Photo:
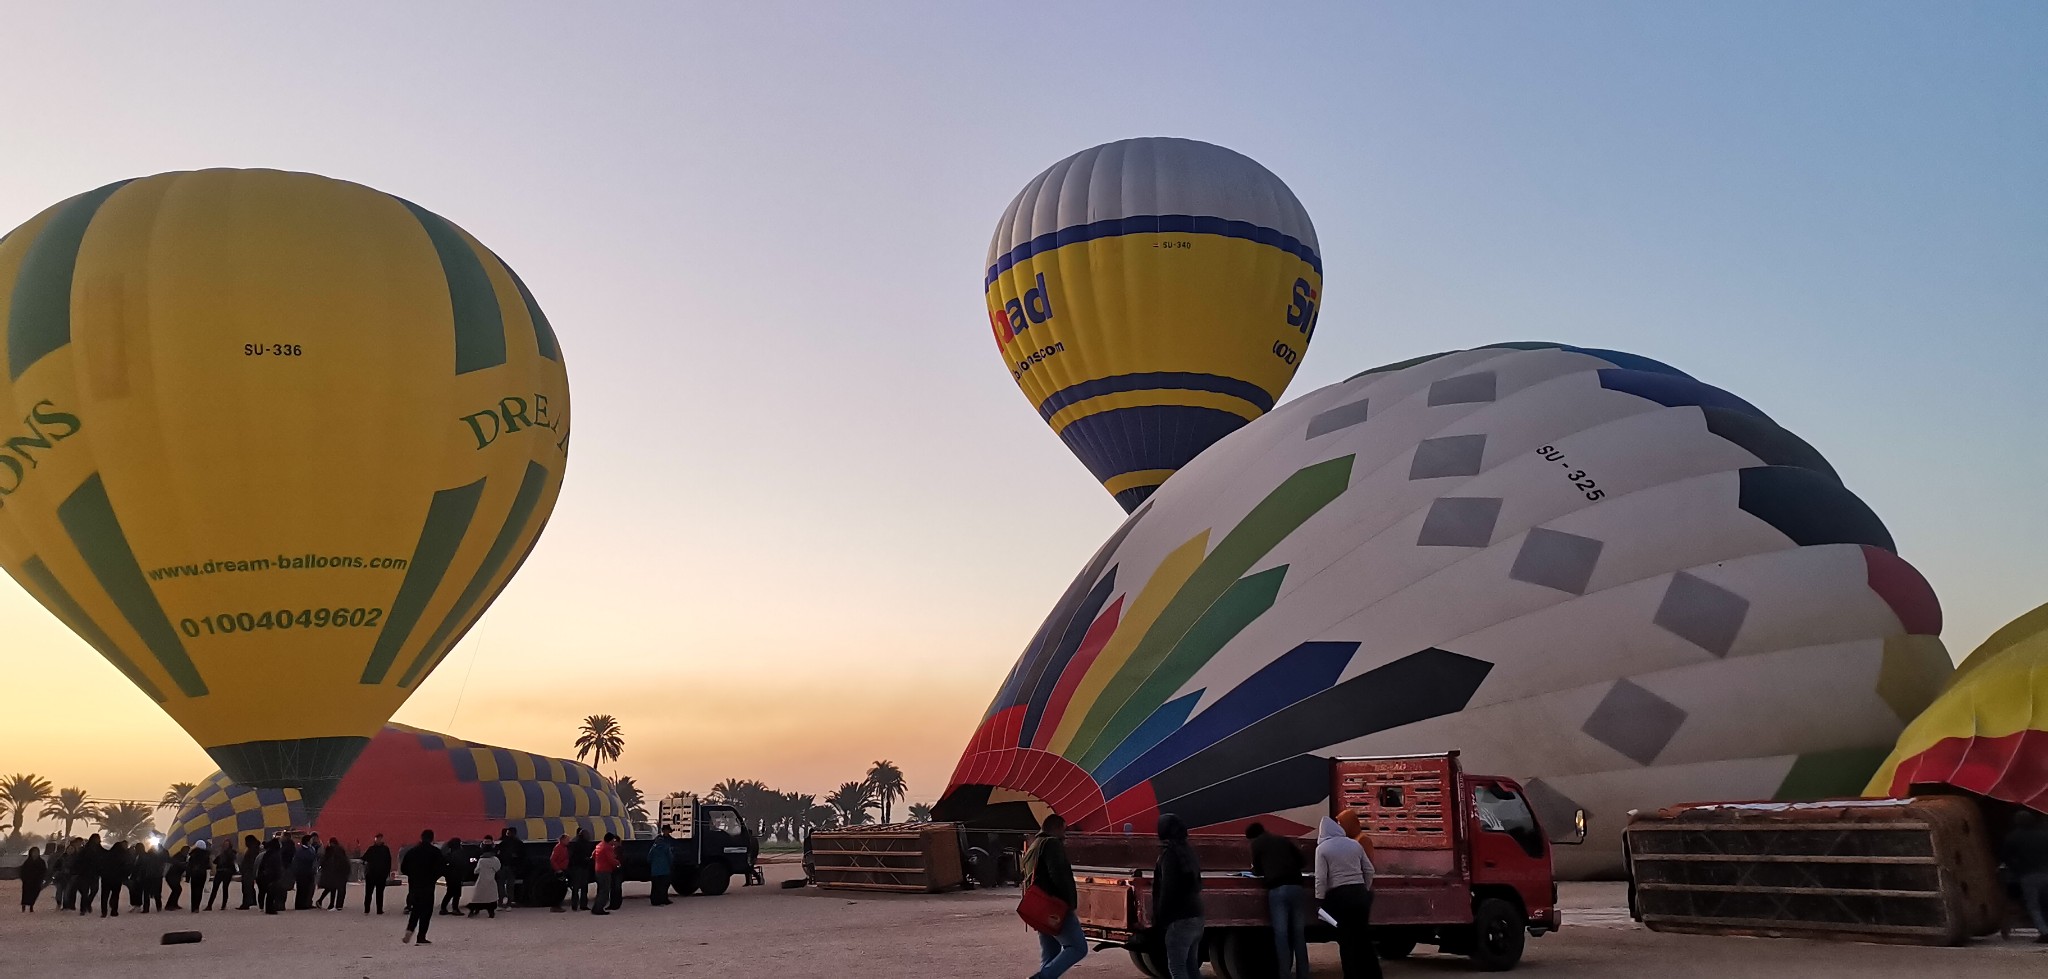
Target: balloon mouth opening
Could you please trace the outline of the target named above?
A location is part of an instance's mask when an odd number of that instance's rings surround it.
[[[370,743],[369,737],[325,737],[248,742],[207,748],[208,754],[219,764],[223,773],[235,783],[256,788],[298,790],[307,826],[312,826],[352,765]]]

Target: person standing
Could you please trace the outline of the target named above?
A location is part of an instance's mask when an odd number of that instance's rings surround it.
[[[201,839],[189,849],[186,870],[186,875],[189,886],[189,896],[190,912],[197,913],[200,909],[200,896],[206,892],[211,862],[211,856],[207,841]]]
[[[1336,923],[1344,979],[1380,979],[1381,973],[1378,957],[1370,932],[1373,868],[1362,846],[1333,819],[1322,817],[1314,865],[1316,896]]]
[[[293,910],[309,910],[315,907],[315,890],[321,854],[317,836],[313,834],[306,834],[300,839],[291,857],[292,880],[295,886],[296,895]],[[291,841],[287,837],[287,846]]]
[[[21,911],[32,912],[39,896],[47,869],[46,863],[40,854],[40,848],[30,847],[24,862],[19,869],[19,876],[21,888]]]
[[[72,884],[71,863],[80,845],[78,840],[74,839],[60,844],[52,844],[47,862],[59,910],[71,911]]]
[[[1041,964],[1033,979],[1056,979],[1087,955],[1087,943],[1076,914],[1077,890],[1071,866],[1064,848],[1065,819],[1057,813],[1047,817],[1024,857],[1024,886],[1038,888],[1064,903],[1068,910],[1060,925],[1057,936],[1038,933]]]
[[[337,837],[330,837],[327,845],[320,855],[319,874],[319,885],[322,889],[321,906],[330,910],[339,911],[344,909],[347,884],[353,868],[352,861]]]
[[[1201,900],[1202,881],[1199,861],[1188,841],[1187,828],[1178,816],[1168,813],[1160,815],[1157,825],[1160,851],[1155,868],[1153,926],[1162,930],[1170,979],[1199,979],[1204,923]]]
[[[136,856],[136,869],[133,879],[135,883],[135,902],[143,913],[147,913],[153,909],[163,911],[163,890],[165,882],[167,859],[160,847],[150,844],[139,844]]]
[[[651,883],[650,906],[663,906],[671,904],[668,893],[673,871],[673,827],[664,827],[661,834],[651,845],[648,855]]]
[[[497,845],[497,853],[500,863],[500,868],[496,877],[500,906],[509,908],[520,903],[517,899],[518,874],[524,867],[524,846],[515,828],[507,827],[502,833]]]
[[[114,844],[99,861],[100,875],[99,891],[100,903],[100,917],[118,917],[124,883],[129,880],[133,872],[134,862],[128,853],[128,844],[123,841]]]
[[[212,882],[207,899],[206,910],[212,911],[217,897],[223,911],[229,907],[229,887],[236,875],[237,855],[233,839],[228,837],[215,840],[212,847],[213,853]]]
[[[489,917],[494,919],[500,896],[498,887],[501,865],[494,843],[487,838],[483,843],[475,868],[474,883],[468,899],[468,917],[474,918],[480,911],[487,912]]]
[[[104,864],[110,851],[102,847],[98,834],[91,834],[73,861],[74,888],[80,916],[91,913],[95,896],[98,892]]]
[[[563,904],[568,892],[568,873],[571,861],[571,837],[564,832],[559,838],[549,857],[551,876],[549,882],[552,900],[550,911],[556,913],[566,913]]]
[[[620,862],[616,846],[617,836],[607,832],[593,851],[592,863],[597,885],[595,899],[591,906],[591,913],[595,915],[608,915],[614,904],[619,885],[617,880]]]
[[[452,836],[443,853],[446,890],[440,906],[441,914],[458,915],[462,914],[461,893],[466,880],[467,860],[462,849],[462,840]]]
[[[2023,904],[2037,931],[2036,943],[2048,944],[2048,909],[2044,909],[2044,896],[2048,896],[2048,822],[2031,809],[2020,809],[2013,817],[2011,828],[1999,846],[1998,857],[2019,887]]]
[[[238,869],[242,882],[240,910],[257,908],[262,891],[259,887],[258,874],[263,846],[255,834],[246,835]]]
[[[274,836],[263,842],[253,876],[256,887],[260,894],[263,913],[269,916],[280,913],[283,905],[284,883],[287,860],[278,837]]]
[[[579,829],[571,848],[571,863],[569,873],[569,883],[571,895],[571,911],[590,911],[588,892],[594,876],[593,864],[594,844],[590,841],[588,831]]]
[[[168,897],[163,909],[168,911],[181,909],[180,901],[186,873],[187,863],[191,855],[191,849],[188,845],[173,854],[166,868],[164,879],[168,887]]]
[[[406,877],[408,893],[408,919],[402,943],[409,943],[428,944],[427,933],[435,908],[435,895],[436,885],[445,872],[443,853],[434,844],[433,830],[425,830],[421,832],[420,842],[406,851],[401,861],[400,872]]]
[[[392,855],[380,832],[374,836],[372,845],[363,854],[365,892],[363,897],[364,913],[369,914],[374,901],[377,915],[383,914],[383,897],[392,869]]]
[[[1306,928],[1309,909],[1303,878],[1304,860],[1294,840],[1265,832],[1262,824],[1254,822],[1246,830],[1252,853],[1253,870],[1266,892],[1270,924],[1273,932],[1280,979],[1309,979],[1310,971],[1306,938]]]

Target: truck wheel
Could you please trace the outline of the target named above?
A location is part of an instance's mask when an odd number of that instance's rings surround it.
[[[1484,971],[1507,971],[1515,966],[1522,955],[1527,935],[1527,922],[1524,913],[1512,903],[1498,898],[1488,898],[1480,902],[1475,910],[1471,950],[1469,954],[1474,964]]]
[[[1277,962],[1274,943],[1269,929],[1247,927],[1227,928],[1218,940],[1209,945],[1209,956],[1212,967],[1221,979],[1277,979]]]
[[[1375,944],[1377,952],[1380,958],[1386,960],[1399,960],[1409,958],[1418,943],[1412,938],[1384,937],[1376,939]]]
[[[696,882],[698,891],[707,896],[719,896],[726,892],[729,886],[730,872],[722,862],[715,862],[704,866],[699,870]]]
[[[1148,946],[1127,948],[1134,966],[1144,975],[1152,979],[1170,979],[1161,950]]]

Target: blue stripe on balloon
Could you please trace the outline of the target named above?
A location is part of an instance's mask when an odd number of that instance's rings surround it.
[[[1027,746],[1033,742],[1051,695],[1076,654],[1087,633],[1101,613],[1115,587],[1116,568],[1112,567],[1093,587],[1082,604],[1075,610],[1051,656],[1041,660],[1041,671],[1031,681],[1026,713],[1020,731],[1018,745]]]
[[[1692,406],[1721,408],[1741,411],[1769,421],[1769,416],[1748,402],[1728,392],[1687,377],[1617,368],[1599,370],[1597,374],[1604,388],[1634,395],[1671,407]]]
[[[1196,691],[1162,705],[1133,731],[1090,775],[1100,784],[1108,773],[1114,773],[1182,726],[1200,698],[1202,691]]]
[[[1112,798],[1247,726],[1334,685],[1360,645],[1356,642],[1324,642],[1305,642],[1267,665],[1219,698],[1211,706],[1119,770],[1105,763],[1097,774],[1108,778],[1102,781],[1105,798]]]
[[[1057,412],[1070,405],[1107,394],[1143,390],[1190,390],[1219,393],[1238,398],[1254,405],[1261,411],[1271,411],[1275,399],[1257,384],[1232,377],[1194,372],[1147,372],[1118,375],[1080,382],[1055,392],[1037,407],[1042,418],[1049,421]]]
[[[1097,479],[1105,483],[1112,477],[1129,472],[1156,469],[1179,470],[1210,445],[1248,423],[1237,414],[1213,408],[1173,405],[1147,405],[1109,410],[1080,418],[1059,431],[1059,436]]]
[[[1210,216],[1169,214],[1165,215],[1143,215],[1103,220],[1072,226],[1037,236],[1009,251],[987,270],[984,289],[991,287],[1002,272],[1031,257],[1066,245],[1132,234],[1157,233],[1195,233],[1248,240],[1278,248],[1305,261],[1320,275],[1323,267],[1315,250],[1296,238],[1272,228]]]

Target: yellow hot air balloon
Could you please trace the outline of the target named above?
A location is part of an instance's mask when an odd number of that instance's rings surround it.
[[[1187,139],[1145,138],[1110,143],[1075,154],[1038,175],[1009,205],[991,241],[985,280],[987,307],[996,341],[1015,381],[1039,413],[1127,511],[1134,510],[1161,482],[1215,441],[1271,409],[1292,377],[1310,341],[1321,301],[1322,273],[1315,232],[1305,210],[1283,182],[1256,162],[1226,148]]]
[[[0,562],[19,583],[173,717],[240,784],[299,788],[316,809],[372,735],[496,597],[536,541],[561,487],[570,427],[566,374],[552,328],[518,276],[456,225],[410,202],[355,184],[304,173],[211,169],[120,181],[56,204],[0,239],[0,410]]]
[[[2048,604],[2032,610],[1997,631],[1958,666],[1944,691],[1901,733],[1894,750],[1866,788],[1867,796],[1904,795],[1923,785],[1942,785],[2048,812]]]

